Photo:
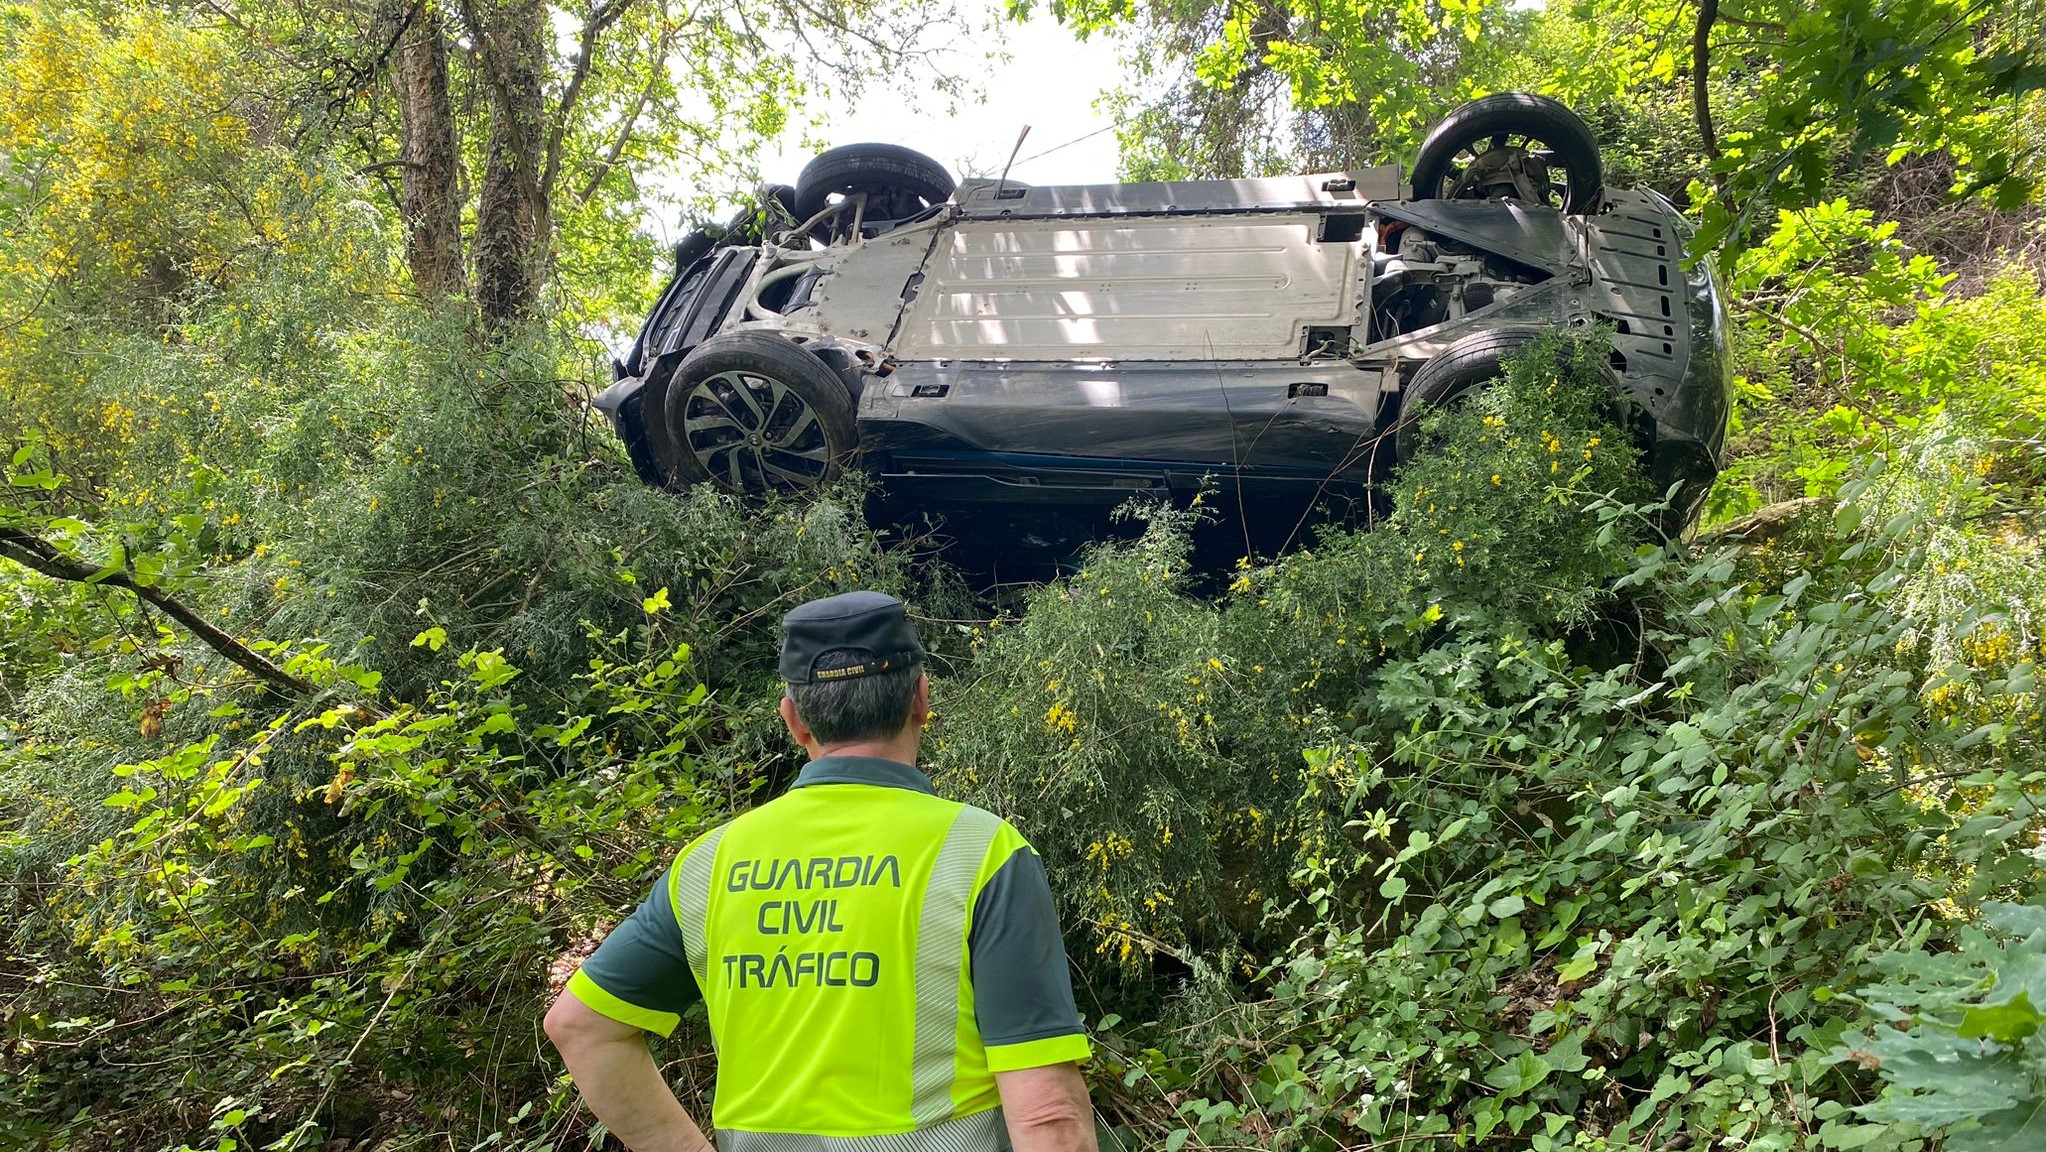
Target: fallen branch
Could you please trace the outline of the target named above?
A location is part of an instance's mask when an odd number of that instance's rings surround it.
[[[179,622],[215,652],[273,686],[300,697],[318,693],[318,686],[291,674],[208,621],[196,611],[158,587],[138,584],[130,573],[122,569],[109,572],[69,556],[45,540],[21,530],[0,528],[0,558],[11,560],[48,577],[74,583],[85,583],[124,588]]]
[[[1751,545],[1763,543],[1781,537],[1803,520],[1831,502],[1819,497],[1803,497],[1789,500],[1770,505],[1701,534],[1696,542],[1700,545],[1731,544]]]

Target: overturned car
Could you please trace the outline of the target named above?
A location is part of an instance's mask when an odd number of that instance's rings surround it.
[[[1423,143],[1407,190],[1392,167],[1282,178],[1035,187],[994,179],[958,184],[930,158],[892,145],[848,145],[818,155],[794,185],[763,188],[762,205],[719,232],[695,231],[677,247],[675,275],[596,405],[609,415],[644,481],[674,489],[704,482],[739,494],[808,487],[855,466],[873,475],[888,517],[936,516],[985,539],[1056,549],[1096,533],[1107,512],[1139,495],[1189,499],[1206,486],[1261,550],[1283,546],[1308,519],[1369,508],[1371,486],[1405,455],[1427,450],[1415,426],[1423,413],[1491,380],[1545,326],[1609,329],[1615,407],[1633,427],[1657,491],[1676,489],[1676,518],[1692,517],[1717,471],[1729,407],[1723,306],[1704,262],[1685,267],[1686,227],[1671,203],[1652,191],[1607,189],[1592,132],[1572,111],[1547,98],[1507,92],[1458,108]]]

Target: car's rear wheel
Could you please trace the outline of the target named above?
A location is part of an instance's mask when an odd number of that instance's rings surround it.
[[[1585,214],[1595,209],[1603,190],[1603,171],[1597,143],[1588,125],[1569,108],[1556,100],[1530,93],[1499,93],[1466,104],[1451,112],[1424,140],[1412,170],[1413,195],[1418,199],[1451,198],[1489,199],[1504,196],[1555,206],[1570,214]]]
[[[1504,375],[1507,362],[1539,340],[1541,331],[1531,327],[1506,327],[1471,334],[1453,343],[1423,364],[1404,388],[1398,417],[1391,433],[1397,462],[1404,463],[1426,451],[1429,438],[1420,426],[1429,413],[1449,407]]]
[[[691,481],[706,481],[733,493],[754,494],[810,488],[833,478],[856,445],[854,407],[846,384],[814,355],[777,334],[741,330],[706,340],[684,359],[669,383],[665,400],[666,426],[683,477]]]
[[[799,221],[807,221],[827,207],[835,197],[866,196],[864,219],[874,222],[902,221],[946,200],[955,188],[954,178],[937,161],[914,150],[890,144],[861,143],[840,146],[819,154],[804,167],[794,188],[794,212]]]

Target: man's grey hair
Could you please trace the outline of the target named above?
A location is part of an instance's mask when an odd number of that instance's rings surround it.
[[[886,740],[899,734],[909,723],[921,667],[914,665],[904,668],[845,679],[786,685],[787,696],[793,703],[798,717],[819,743],[826,746],[868,740]],[[818,661],[826,670],[832,665],[834,653],[828,653]]]

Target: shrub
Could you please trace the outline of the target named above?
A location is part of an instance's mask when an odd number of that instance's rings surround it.
[[[1344,842],[1352,772],[1340,762],[1303,766],[1298,749],[1353,733],[1387,687],[1373,681],[1387,659],[1429,649],[1440,636],[1563,627],[1588,621],[1631,559],[1640,521],[1628,521],[1614,500],[1638,492],[1632,444],[1606,417],[1607,383],[1595,342],[1551,338],[1514,363],[1504,381],[1427,424],[1440,446],[1399,473],[1395,512],[1374,532],[1329,532],[1314,549],[1262,566],[1245,558],[1220,604],[1190,592],[1184,516],[1158,512],[1136,544],[1096,548],[1076,575],[1041,590],[1018,618],[997,620],[979,640],[959,699],[940,695],[935,758],[951,786],[998,807],[1032,837],[1054,873],[1067,877],[1065,914],[1092,942],[1104,975],[1162,952],[1210,973],[1235,971],[1244,943],[1261,955],[1272,940],[1261,909],[1282,896],[1300,859]]]

